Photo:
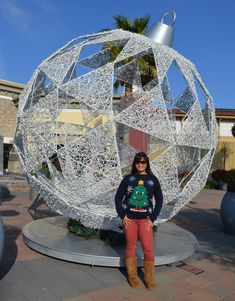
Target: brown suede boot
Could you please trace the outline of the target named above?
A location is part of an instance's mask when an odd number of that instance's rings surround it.
[[[154,280],[154,261],[144,261],[144,278],[145,284],[147,289],[151,290],[156,289],[157,286]]]
[[[137,276],[137,261],[135,257],[131,257],[133,258],[125,258],[125,263],[127,271],[128,276],[128,280],[131,287],[136,288],[141,288],[141,284]]]

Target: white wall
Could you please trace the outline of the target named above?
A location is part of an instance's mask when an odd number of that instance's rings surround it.
[[[220,130],[219,132],[219,136],[228,136],[232,137],[231,129],[234,124],[234,121],[220,121],[220,127],[219,125]]]
[[[0,94],[0,99],[8,100],[12,100],[13,98],[11,96],[7,96],[2,94]]]

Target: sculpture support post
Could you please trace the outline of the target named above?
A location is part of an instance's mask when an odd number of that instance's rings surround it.
[[[3,138],[4,137],[0,136],[0,175],[3,175],[3,161],[4,153],[3,142]]]

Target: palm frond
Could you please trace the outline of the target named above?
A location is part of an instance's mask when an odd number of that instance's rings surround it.
[[[131,57],[121,62],[119,62],[120,66],[128,63],[135,59],[137,59],[138,64],[140,72],[141,80],[143,86],[152,80],[157,77],[157,71],[155,63],[154,56],[149,54],[147,54],[139,58]],[[150,17],[151,16],[147,15],[143,17],[138,17],[133,20],[127,17],[119,15],[115,15],[114,17],[115,26],[116,28],[125,30],[143,35],[146,31],[148,27]],[[112,42],[104,42],[104,48],[111,48],[110,54],[112,59],[115,60],[122,50],[123,47],[119,47]],[[132,90],[132,84],[126,84],[122,81],[118,79],[114,82],[114,89],[117,93],[119,86],[125,86],[125,94],[129,94]]]
[[[134,21],[134,26],[136,30],[135,32],[139,33],[140,34],[144,34],[146,31],[147,30],[150,17],[148,14],[147,16],[143,17],[137,17]]]
[[[137,17],[136,19],[132,20],[126,17],[120,15],[116,15],[115,17],[114,15],[115,24],[116,28],[122,29],[137,33],[142,34],[144,34],[147,28],[149,22],[150,16],[148,15],[144,17]]]
[[[128,18],[123,16],[118,15],[114,16],[114,17],[116,29],[117,28],[132,31],[130,30],[133,26],[133,22]]]

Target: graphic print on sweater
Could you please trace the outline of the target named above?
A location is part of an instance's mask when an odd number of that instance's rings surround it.
[[[136,186],[133,190],[130,198],[128,202],[130,205],[135,206],[134,208],[130,208],[131,211],[140,212],[146,212],[147,210],[143,208],[149,205],[149,201],[147,197],[147,190],[144,186],[144,182],[143,180],[139,180],[138,182],[138,186]]]

